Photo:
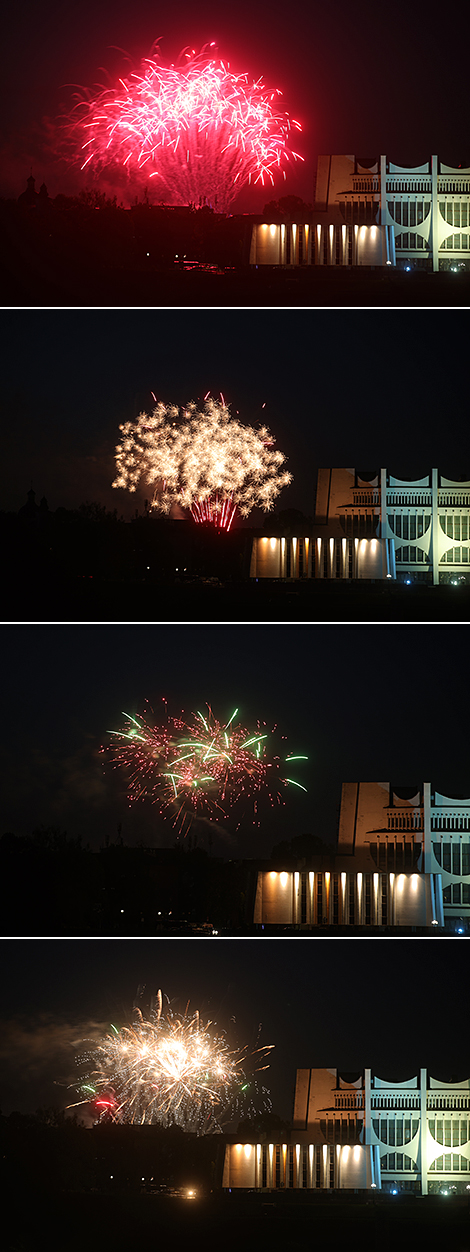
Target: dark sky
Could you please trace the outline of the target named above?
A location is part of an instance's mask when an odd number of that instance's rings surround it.
[[[204,1021],[211,1020],[239,1046],[254,1042],[261,1024],[260,1043],[276,1045],[266,1078],[275,1111],[290,1120],[296,1067],[324,1066],[359,1072],[368,1064],[382,1077],[397,1081],[408,1079],[426,1065],[434,1078],[461,1080],[468,1077],[468,1051],[466,1030],[448,1030],[468,981],[468,947],[458,940],[281,940],[36,941],[3,942],[4,971],[1,1008],[0,1097],[2,1111],[31,1111],[43,1105],[65,1106],[70,1100],[64,1088],[53,1084],[74,1075],[74,1047],[82,1038],[128,1023],[138,984],[145,984],[147,997],[161,988],[179,1011],[199,1009]]]
[[[146,803],[128,810],[123,776],[113,769],[104,774],[100,746],[107,738],[106,732],[123,726],[122,713],[142,714],[147,697],[157,713],[162,696],[168,700],[170,714],[201,709],[207,701],[222,721],[238,706],[240,721],[251,728],[258,718],[286,735],[288,752],[308,754],[308,763],[299,762],[293,777],[307,786],[308,792],[287,788],[285,808],[262,807],[259,830],[247,809],[237,835],[223,824],[214,834],[213,853],[231,858],[269,855],[274,842],[309,831],[333,843],[337,833],[337,808],[343,781],[376,780],[412,785],[427,780],[444,794],[468,793],[468,746],[466,734],[449,730],[449,706],[458,714],[468,700],[464,673],[454,682],[451,671],[456,658],[465,655],[467,626],[343,626],[313,625],[228,626],[220,625],[108,626],[5,626],[2,635],[4,717],[2,721],[3,808],[1,832],[29,833],[39,825],[58,826],[98,848],[107,836],[114,841],[119,822],[125,844],[173,845],[175,834],[171,823],[159,824],[156,807]]]
[[[318,466],[386,467],[399,476],[419,477],[436,465],[448,478],[460,473],[470,478],[465,362],[468,354],[467,317],[453,311],[289,310],[104,310],[31,312],[20,310],[1,315],[3,357],[0,399],[3,427],[0,508],[16,511],[23,504],[32,481],[38,500],[45,494],[50,508],[75,507],[86,500],[97,500],[130,517],[149,492],[145,486],[135,495],[110,488],[115,474],[114,451],[121,423],[152,407],[151,390],[160,400],[180,404],[221,392],[241,421],[254,426],[267,422],[295,480],[278,498],[277,508],[297,507],[312,514]],[[251,524],[260,524],[262,515],[251,515]]]
[[[306,161],[280,189],[312,198],[312,181],[318,153],[333,152],[375,156],[383,152],[399,164],[423,163],[434,151],[449,165],[470,164],[467,79],[464,46],[468,10],[464,0],[455,0],[450,18],[443,11],[437,16],[416,0],[400,0],[390,9],[371,0],[333,0],[328,4],[312,4],[307,0],[292,0],[289,6],[270,0],[239,0],[235,6],[221,6],[218,0],[181,0],[177,5],[155,7],[154,0],[140,0],[136,7],[123,0],[71,0],[65,7],[61,0],[27,0],[9,7],[3,24],[5,53],[1,87],[1,105],[4,139],[1,164],[1,192],[17,197],[32,166],[39,185],[45,178],[51,195],[71,189],[75,180],[56,165],[54,119],[71,105],[73,85],[87,86],[116,80],[138,66],[160,36],[163,60],[173,63],[185,46],[198,48],[214,39],[235,72],[243,72],[283,91],[283,107],[303,125],[300,150]],[[240,207],[261,208],[266,196],[262,190],[259,199],[246,195]]]

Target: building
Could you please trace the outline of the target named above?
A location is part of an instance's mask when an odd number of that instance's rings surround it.
[[[299,266],[320,265],[334,266],[389,265],[403,268],[470,269],[470,168],[451,168],[434,156],[423,165],[407,168],[394,164],[384,156],[368,158],[345,155],[318,157],[315,204],[307,222],[275,221],[253,225],[250,261],[253,265]]]
[[[435,469],[416,481],[406,481],[393,476],[388,470],[318,469],[314,526],[307,535],[274,534],[254,537],[253,542],[250,576],[256,578],[396,579],[400,581],[420,581],[432,583],[470,581],[470,480],[452,481]]]
[[[360,1076],[341,1076],[336,1069],[298,1069],[296,1079],[293,1126],[283,1143],[226,1144],[223,1184],[225,1188],[317,1190],[360,1190],[409,1191],[424,1195],[441,1191],[468,1191],[470,1184],[470,1079],[459,1082],[446,1083],[432,1077],[425,1068],[404,1083],[380,1078],[367,1068]]]
[[[298,927],[335,926],[406,928],[440,926],[456,933],[466,933],[470,925],[470,798],[445,797],[434,790],[429,783],[409,788],[396,787],[388,783],[343,783],[337,845],[330,856],[315,856],[309,865],[301,864],[297,870],[259,870],[254,911],[254,924]]]

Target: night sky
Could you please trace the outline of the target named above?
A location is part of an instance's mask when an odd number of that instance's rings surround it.
[[[450,675],[453,658],[465,655],[467,626],[251,626],[199,625],[147,626],[6,626],[2,634],[4,716],[2,723],[3,802],[1,831],[25,835],[41,825],[58,827],[96,848],[116,839],[119,823],[125,845],[173,846],[176,834],[171,823],[159,820],[156,807],[145,802],[129,810],[123,774],[111,769],[104,773],[100,745],[108,740],[107,731],[123,726],[122,713],[142,714],[147,698],[157,714],[165,696],[170,713],[201,711],[206,701],[222,721],[238,707],[240,721],[250,729],[258,718],[287,736],[287,751],[309,755],[292,776],[307,786],[307,794],[293,787],[285,790],[285,808],[261,806],[261,827],[253,826],[250,808],[240,814],[240,830],[220,822],[213,829],[213,854],[230,858],[270,855],[273,844],[297,834],[312,833],[334,844],[337,831],[337,811],[343,781],[380,780],[410,785],[429,780],[442,794],[468,794],[468,745],[466,735],[449,731],[449,705],[459,712],[468,698],[465,675],[456,684]],[[203,847],[209,827],[202,825],[197,832]]]
[[[1,1111],[32,1111],[41,1106],[65,1106],[73,1098],[60,1083],[74,1076],[74,1049],[84,1037],[97,1037],[112,1024],[128,1024],[138,985],[146,984],[142,1004],[161,987],[179,1012],[188,1004],[227,1033],[232,1046],[253,1045],[261,1025],[260,1043],[276,1045],[265,1080],[271,1094],[274,1111],[287,1120],[291,1118],[296,1067],[324,1066],[357,1073],[369,1065],[382,1077],[402,1082],[427,1065],[433,1077],[450,1080],[468,1078],[467,1031],[450,1029],[468,982],[468,948],[458,940],[205,940],[5,942],[1,1018]]]
[[[114,451],[121,423],[152,407],[152,390],[158,399],[180,405],[222,392],[233,413],[249,425],[268,424],[293,476],[293,483],[278,496],[277,509],[296,508],[312,514],[318,466],[386,467],[398,476],[420,477],[436,465],[447,477],[470,476],[465,364],[468,346],[467,320],[458,312],[440,311],[250,310],[108,310],[27,312],[20,310],[2,314],[3,361],[0,400],[3,423],[0,509],[19,510],[32,483],[38,501],[45,494],[50,508],[75,507],[86,500],[99,501],[129,518],[150,493],[145,485],[134,495],[110,488],[115,474]],[[250,514],[249,524],[262,524],[263,513]]]
[[[32,164],[38,187],[45,178],[51,196],[90,183],[89,173],[75,176],[56,164],[56,117],[70,110],[74,87],[116,81],[138,67],[160,36],[163,61],[174,62],[184,47],[198,48],[214,39],[235,72],[247,71],[254,80],[262,77],[268,87],[282,89],[284,108],[302,124],[303,134],[298,146],[306,164],[295,166],[290,183],[279,182],[279,193],[292,192],[311,200],[318,153],[346,153],[377,156],[382,152],[399,164],[425,163],[433,151],[448,165],[470,165],[467,80],[464,47],[468,10],[464,0],[454,2],[450,18],[442,11],[437,15],[416,0],[381,7],[373,0],[361,0],[353,6],[346,0],[333,0],[327,6],[294,0],[288,6],[266,0],[238,0],[237,5],[221,7],[215,0],[203,0],[196,6],[189,0],[159,8],[150,0],[131,6],[123,0],[71,0],[66,7],[58,0],[26,0],[20,5],[10,5],[4,20],[4,63],[1,86],[1,104],[4,140],[1,163],[1,193],[16,197],[23,188]],[[259,208],[273,194],[244,195],[240,208]]]

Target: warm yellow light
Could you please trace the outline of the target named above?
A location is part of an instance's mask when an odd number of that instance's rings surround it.
[[[356,1162],[360,1159],[361,1153],[361,1147],[358,1145],[356,1145],[353,1150],[353,1158]]]
[[[250,1159],[252,1150],[252,1145],[248,1144],[244,1146],[244,1152],[246,1159]]]
[[[280,876],[281,886],[283,888],[285,888],[287,884],[289,876],[287,872],[281,872]]]
[[[273,880],[277,878],[277,872],[275,871],[270,871],[270,878]]]
[[[271,224],[269,228],[270,230],[271,237],[274,237],[276,233],[276,226],[273,224]]]
[[[276,547],[276,540],[275,538],[271,538],[270,541],[270,546],[272,551],[274,551]]]

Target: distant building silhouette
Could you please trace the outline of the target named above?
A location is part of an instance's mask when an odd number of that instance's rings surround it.
[[[20,194],[17,202],[20,208],[44,210],[52,205],[48,194],[47,185],[43,182],[38,193],[35,189],[35,179],[31,172],[27,180],[26,190]]]
[[[26,189],[18,198],[18,206],[25,208],[36,208],[39,197],[39,195],[35,190],[35,179],[31,172],[31,174],[27,180],[27,185]]]

